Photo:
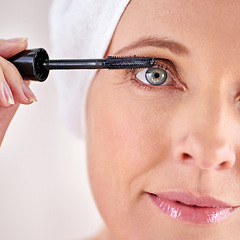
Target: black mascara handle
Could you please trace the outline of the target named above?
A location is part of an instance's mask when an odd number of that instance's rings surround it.
[[[33,80],[42,82],[46,80],[49,74],[49,70],[45,68],[43,64],[48,60],[49,60],[49,58],[48,54],[45,49],[41,48],[37,48],[39,49],[24,50],[26,51],[21,52],[8,60],[15,65],[24,80]]]

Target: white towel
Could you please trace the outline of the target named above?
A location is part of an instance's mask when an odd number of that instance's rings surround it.
[[[103,58],[111,40],[113,34],[118,22],[130,0],[54,0],[51,10],[50,17],[50,32],[52,47],[51,58]],[[60,112],[69,129],[77,136],[83,138],[85,137],[86,129],[85,117],[86,101],[87,92],[92,80],[95,76],[96,70],[76,70],[64,71],[60,70],[51,72],[59,91],[60,105]]]

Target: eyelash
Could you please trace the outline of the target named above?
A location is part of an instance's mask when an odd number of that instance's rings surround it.
[[[163,59],[155,58],[156,63],[155,67],[157,67],[161,68],[171,75],[171,76],[175,82],[181,85],[182,89],[184,88],[181,79],[180,81],[180,76],[176,69],[175,65],[170,61],[166,59]],[[130,79],[132,84],[137,87],[141,88],[147,91],[153,90],[157,90],[165,86],[158,85],[160,86],[155,86],[150,84],[146,84],[144,83],[135,76],[140,72],[144,69],[127,69],[126,76],[127,79],[131,78]]]

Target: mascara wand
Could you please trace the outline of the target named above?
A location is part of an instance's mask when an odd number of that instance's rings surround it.
[[[18,70],[22,76],[26,80],[33,80],[42,82],[46,80],[49,74],[50,70],[61,70],[80,69],[125,69],[148,68],[154,66],[155,62],[154,58],[146,57],[111,57],[111,56],[104,59],[72,59],[50,60],[48,54],[45,49],[41,48],[36,49],[26,50],[9,59],[8,60],[15,65]]]

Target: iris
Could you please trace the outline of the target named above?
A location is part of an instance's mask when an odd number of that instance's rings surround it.
[[[155,86],[161,85],[166,82],[167,78],[167,73],[164,69],[158,68],[148,68],[148,69],[145,74],[145,77],[148,82],[153,85],[157,85]]]

